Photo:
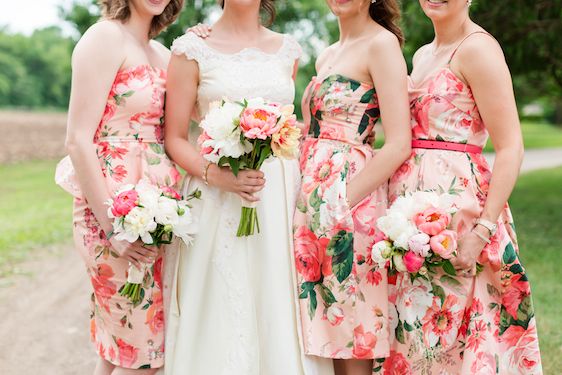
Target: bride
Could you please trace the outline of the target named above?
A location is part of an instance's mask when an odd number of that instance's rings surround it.
[[[194,205],[194,212],[199,216],[200,232],[190,247],[171,247],[167,256],[166,274],[172,276],[165,284],[170,306],[167,318],[165,374],[216,375],[316,375],[333,374],[332,363],[303,356],[300,344],[292,255],[292,220],[300,178],[298,162],[273,159],[266,161],[261,171],[245,170],[235,177],[230,170],[206,162],[200,155],[196,145],[197,133],[187,130],[193,112],[199,120],[205,115],[211,102],[227,98],[234,100],[259,97],[285,104],[294,103],[294,79],[301,51],[298,44],[292,37],[273,32],[260,24],[260,10],[267,14],[272,22],[275,11],[272,0],[225,0],[221,17],[214,26],[212,35],[204,40],[190,32],[179,38],[172,45],[173,56],[169,66],[166,108],[165,148],[172,159],[189,173],[184,186],[185,191],[202,190],[202,200]],[[258,212],[262,233],[246,238],[236,238],[241,206],[241,197],[256,202],[259,192]]]

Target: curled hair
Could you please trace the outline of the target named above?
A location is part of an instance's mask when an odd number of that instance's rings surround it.
[[[404,35],[399,25],[399,21],[401,16],[400,7],[397,0],[378,0],[375,2],[370,4],[369,11],[370,17],[379,24],[396,35],[401,45],[403,45],[405,40]]]
[[[260,7],[261,11],[265,14],[266,14],[264,25],[268,27],[272,25],[274,23],[276,16],[275,0],[261,0]],[[219,0],[219,4],[223,9],[224,7],[225,0]]]
[[[152,38],[156,37],[161,32],[176,20],[183,7],[184,0],[171,0],[164,10],[160,15],[153,17],[149,33],[149,37]],[[101,9],[101,13],[104,18],[112,20],[127,21],[131,15],[130,4],[129,5],[130,0],[98,0],[98,3]]]

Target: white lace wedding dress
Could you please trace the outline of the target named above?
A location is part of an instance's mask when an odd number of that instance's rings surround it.
[[[206,186],[199,178],[186,181],[184,190],[202,189],[202,200],[194,204],[194,213],[199,216],[200,230],[192,246],[171,247],[166,255],[165,288],[168,303],[165,373],[171,375],[328,375],[333,373],[331,361],[303,356],[300,344],[300,319],[298,315],[292,245],[292,221],[300,179],[298,162],[269,159],[262,168],[266,178],[266,186],[262,192],[258,211],[261,233],[247,238],[237,238],[236,233],[240,218],[241,200],[237,195]],[[300,47],[293,38],[285,35],[282,47],[273,55],[251,47],[234,54],[224,54],[212,48],[194,34],[188,33],[175,41],[172,47],[173,53],[196,61],[199,65],[200,81],[198,92],[198,108],[200,117],[204,116],[211,102],[227,97],[232,100],[260,97],[286,104],[294,101],[293,65],[300,55]],[[197,134],[190,134],[191,141],[196,140]]]

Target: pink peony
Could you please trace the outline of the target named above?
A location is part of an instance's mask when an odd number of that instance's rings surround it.
[[[457,247],[457,236],[456,232],[449,230],[445,230],[440,233],[436,235],[431,238],[430,243],[431,248],[435,254],[439,255],[442,259],[450,259],[455,255]]]
[[[135,364],[137,360],[138,354],[139,349],[129,344],[123,340],[118,338],[116,341],[119,351],[119,358],[120,366],[126,368],[132,368]]]
[[[316,282],[321,278],[323,262],[327,245],[329,241],[327,238],[322,238],[318,239],[316,235],[305,226],[301,226],[295,233],[295,256],[297,272],[302,276],[305,282]]]
[[[383,366],[384,374],[391,375],[411,375],[413,372],[410,365],[408,361],[402,353],[392,350],[389,357],[385,360]]]
[[[120,193],[114,200],[112,206],[112,212],[115,217],[126,216],[133,208],[137,206],[137,202],[139,197],[137,192],[134,190],[128,190]]]
[[[164,195],[165,196],[169,198],[177,200],[181,200],[182,197],[181,196],[176,190],[170,187],[166,186],[161,189]]]
[[[417,273],[423,265],[424,263],[425,258],[422,257],[418,255],[412,251],[409,251],[404,255],[403,260],[405,265],[408,272],[413,273]]]
[[[451,215],[443,210],[434,207],[430,207],[421,213],[419,213],[414,216],[414,220],[415,224],[419,230],[431,236],[437,235],[438,234],[447,228],[451,220]]]
[[[354,329],[353,352],[353,359],[373,359],[373,350],[377,342],[377,337],[373,333],[369,332],[364,332],[363,325],[359,325]]]
[[[426,233],[419,233],[409,238],[408,244],[409,249],[419,256],[424,257],[428,257],[430,250],[430,244],[429,246],[430,238]]]
[[[264,140],[278,131],[283,124],[278,124],[278,119],[275,113],[259,108],[256,109],[252,108],[246,108],[242,113],[240,121],[240,127],[245,137],[252,139],[260,139]]]

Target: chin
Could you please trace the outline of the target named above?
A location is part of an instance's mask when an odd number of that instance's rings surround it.
[[[139,5],[148,13],[152,14],[153,16],[157,16],[162,14],[167,6],[170,2],[170,0],[141,0]]]
[[[365,0],[325,0],[332,13],[338,17],[344,17],[350,15],[356,15],[360,10],[362,4]],[[370,2],[370,0],[366,0],[366,1]]]
[[[466,0],[419,0],[421,6],[423,10],[427,17],[435,21],[441,20],[450,16],[452,16],[458,12],[466,11]]]

